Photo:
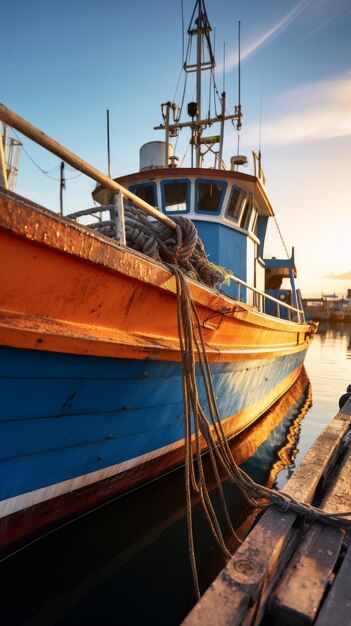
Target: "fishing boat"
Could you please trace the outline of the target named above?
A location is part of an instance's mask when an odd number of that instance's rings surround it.
[[[311,298],[303,299],[303,306],[306,319],[321,322],[329,321],[331,318],[331,310],[330,303],[327,298],[323,296],[316,298]]]
[[[344,321],[347,322],[351,322],[351,289],[348,289],[347,292],[346,296],[341,299],[342,308],[344,315]]]
[[[320,298],[313,298],[303,299],[303,306],[306,318],[319,322],[324,321],[340,322],[346,320],[350,310],[347,299],[342,298],[335,294],[322,294]]]
[[[162,107],[163,141],[142,146],[140,171],[114,179],[95,169],[1,104],[0,119],[46,148],[67,163],[92,177],[98,184],[92,196],[102,206],[63,217],[3,187],[0,192],[0,296],[1,440],[0,541],[3,549],[50,524],[84,511],[184,463],[185,436],[182,368],[185,349],[179,336],[178,283],[174,267],[181,268],[198,322],[218,404],[220,419],[227,439],[247,428],[296,382],[317,326],[305,322],[300,291],[295,287],[296,270],[293,252],[289,259],[264,259],[264,246],[267,223],[275,215],[266,190],[260,155],[255,156],[253,175],[239,170],[247,159],[236,154],[227,170],[223,163],[223,142],[225,121],[241,126],[241,104],[228,116],[225,92],[221,97],[221,113],[203,119],[201,109],[201,74],[214,68],[209,22],[203,0],[197,0],[188,33],[197,40],[197,62],[185,61],[185,70],[197,74],[197,101],[187,105],[188,119],[182,123],[178,106],[167,101]],[[191,165],[180,168],[169,144],[183,129],[190,131]],[[195,370],[199,401],[206,406],[207,392],[199,363]],[[203,130],[218,124],[219,135],[204,136]],[[213,154],[215,163],[205,167],[208,155]],[[282,288],[282,280],[289,279],[289,287]],[[80,223],[80,219],[91,220],[92,225]]]

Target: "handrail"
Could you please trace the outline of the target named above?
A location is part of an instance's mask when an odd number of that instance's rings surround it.
[[[287,309],[297,313],[300,319],[300,314],[304,318],[304,313],[303,309],[299,309],[285,303],[264,292],[261,291],[250,285],[244,281],[238,278],[235,275],[231,274],[226,277],[243,286],[248,289],[262,297],[271,301],[277,304],[277,305],[285,307]]]
[[[175,231],[177,226],[174,221],[115,181],[92,166],[48,136],[34,126],[6,107],[4,104],[0,103],[0,120],[6,123],[51,152],[76,169],[89,176],[97,182],[112,190],[116,193],[120,192],[128,199],[139,208],[148,214],[157,219]]]

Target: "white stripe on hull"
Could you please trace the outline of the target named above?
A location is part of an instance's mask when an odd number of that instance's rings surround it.
[[[114,476],[172,451],[184,445],[184,439],[177,442],[140,456],[106,468],[84,475],[77,477],[49,486],[19,495],[0,502],[0,518],[7,516],[40,503],[65,494]]]
[[[114,476],[171,452],[185,445],[185,440],[183,438],[178,441],[148,453],[111,466],[103,469],[73,478],[68,480],[7,499],[0,502],[0,519],[7,516],[40,503],[76,490]],[[290,388],[297,378],[301,370],[302,365],[289,375],[276,387],[271,390],[260,400],[241,412],[235,415],[222,420],[223,426],[231,423],[234,416],[237,420],[240,415],[245,417],[245,423],[243,423],[242,428],[238,428],[239,424],[232,431],[225,434],[231,436],[236,435],[254,421],[261,415]]]

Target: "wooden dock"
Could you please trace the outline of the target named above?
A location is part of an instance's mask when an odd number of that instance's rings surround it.
[[[275,507],[270,507],[265,511],[235,554],[183,622],[182,626],[301,626],[313,624],[317,626],[351,626],[351,561],[350,532],[316,523],[304,526],[292,511],[284,513]],[[282,489],[301,502],[312,502],[327,512],[338,513],[351,510],[351,400],[350,398],[318,438],[290,479]]]

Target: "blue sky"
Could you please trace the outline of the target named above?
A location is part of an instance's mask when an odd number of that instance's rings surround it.
[[[223,41],[226,49],[226,89],[229,109],[237,102],[237,21],[241,21],[243,127],[240,139],[241,151],[249,156],[252,149],[258,149],[260,135],[267,188],[288,248],[294,244],[301,288],[306,293],[343,292],[351,283],[350,225],[351,207],[350,161],[351,147],[351,2],[344,0],[206,0],[209,21],[216,30],[217,83],[222,90]],[[4,77],[1,84],[1,101],[87,161],[106,172],[106,109],[110,110],[112,175],[117,177],[139,168],[139,147],[145,142],[164,137],[152,127],[161,122],[159,103],[173,99],[182,61],[181,3],[173,1],[65,0],[60,1],[14,0],[10,3],[1,0],[1,14],[6,17],[0,43]],[[28,154],[22,155],[17,191],[54,210],[59,207],[59,183],[57,170],[44,177],[28,155],[44,170],[51,170],[59,164],[58,159],[24,138],[24,147]],[[95,183],[68,169],[64,203],[66,213],[91,204],[90,195]],[[265,250],[269,254],[284,254],[273,223]],[[237,150],[237,134],[230,125],[224,152],[226,162]],[[193,0],[184,0],[184,22],[187,29],[193,6]],[[180,158],[188,139],[176,148]],[[348,281],[335,277],[349,273]],[[175,99],[181,98],[181,85]]]

